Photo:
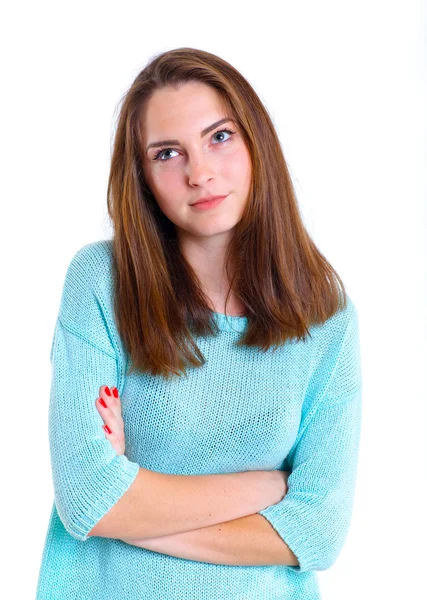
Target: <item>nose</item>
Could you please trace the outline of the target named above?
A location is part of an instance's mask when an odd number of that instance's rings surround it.
[[[212,164],[210,164],[208,159],[204,156],[192,157],[188,162],[188,179],[189,185],[194,186],[204,187],[206,182],[214,177],[214,173]]]

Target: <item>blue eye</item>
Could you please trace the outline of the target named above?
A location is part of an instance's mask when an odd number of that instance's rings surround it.
[[[215,135],[220,133],[224,133],[224,132],[230,135],[234,134],[236,132],[233,132],[227,129],[222,129],[224,130],[220,130],[214,133],[213,136],[215,136]],[[227,141],[226,139],[225,141]]]
[[[154,160],[160,159],[161,162],[166,162],[171,157],[167,157],[167,158],[162,160],[160,157],[164,152],[169,151],[175,151],[174,149],[170,148],[161,148],[157,153],[153,159]],[[228,129],[222,129],[217,131],[211,136],[213,137],[218,134],[221,133],[226,133],[230,135],[230,136],[234,134],[235,132]],[[224,143],[230,139],[228,138],[226,139],[220,142],[220,143]]]

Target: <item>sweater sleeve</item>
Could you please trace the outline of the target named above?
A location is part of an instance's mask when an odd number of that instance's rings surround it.
[[[97,282],[103,267],[99,262],[101,255],[87,247],[77,253],[71,262],[66,275],[59,314],[56,322],[50,355],[52,368],[49,410],[49,441],[55,504],[60,518],[67,532],[80,541],[86,541],[90,531],[123,495],[137,476],[139,465],[131,461],[124,455],[117,456],[102,428],[103,421],[95,406],[101,385],[117,386],[121,394],[123,375],[112,341],[111,316],[106,313],[107,303]]]
[[[304,419],[293,447],[287,458],[290,468],[287,495],[278,503],[259,512],[267,519],[298,559],[299,565],[287,567],[298,572],[325,570],[331,567],[337,558],[345,542],[349,529],[353,504],[357,471],[361,424],[362,393],[361,368],[357,313],[353,304],[347,326],[334,368],[325,387],[325,391]]]

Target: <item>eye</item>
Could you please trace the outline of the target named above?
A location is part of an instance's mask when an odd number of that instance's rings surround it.
[[[230,135],[232,135],[236,132],[233,132],[227,129],[222,129],[224,130],[220,130],[214,133],[213,136],[217,135],[218,134],[226,133]],[[228,141],[227,139],[223,141]]]
[[[157,153],[153,159],[154,160],[155,160],[159,159],[160,155],[161,155],[165,152],[175,151],[171,148],[166,148],[164,149],[160,149]],[[160,159],[161,162],[165,162],[165,160]],[[168,158],[167,159],[168,161]]]
[[[165,152],[170,151],[175,152],[177,151],[171,148],[161,148],[157,153],[153,159],[154,160],[160,160],[160,162],[166,162],[171,157],[167,157],[164,159],[161,158]],[[228,129],[223,129],[215,132],[212,136],[213,137],[219,134],[225,133],[231,136],[235,133],[235,132]],[[228,138],[224,140],[219,140],[221,144],[225,143],[225,142],[229,141],[230,138]]]

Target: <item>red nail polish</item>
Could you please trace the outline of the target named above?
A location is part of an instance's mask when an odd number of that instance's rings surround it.
[[[117,398],[118,398],[118,391],[116,387],[113,387],[112,389],[114,397]]]
[[[104,430],[109,434],[111,434],[112,433],[109,427],[107,427],[109,426],[105,424],[103,427]]]
[[[106,386],[105,389],[106,394],[109,396],[111,396],[111,394],[110,390],[108,386]]]
[[[103,398],[100,398],[99,401],[101,405],[105,408],[107,408],[107,406]]]

